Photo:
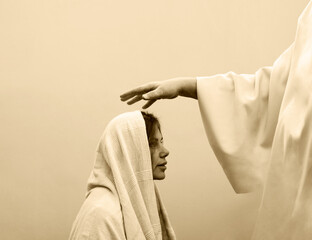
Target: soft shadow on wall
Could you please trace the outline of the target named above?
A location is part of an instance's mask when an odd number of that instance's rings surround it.
[[[84,198],[86,182],[93,164],[97,142],[109,120],[121,112],[139,109],[141,104],[129,107],[119,101],[119,93],[146,82],[181,76],[201,76],[232,71],[244,73],[253,73],[261,66],[270,65],[293,40],[297,18],[308,1],[268,1],[227,0],[219,1],[128,1],[36,1],[25,1],[2,1],[0,9],[0,99],[1,109],[0,162],[1,166],[0,183],[1,195],[0,238],[7,240],[15,239],[32,240],[67,239],[73,221]],[[235,194],[211,151],[205,136],[197,104],[195,100],[177,99],[173,101],[160,101],[149,109],[160,117],[166,144],[171,151],[169,161],[166,180],[158,183],[178,239],[240,239],[248,239],[253,226],[259,201],[259,194],[240,195]]]

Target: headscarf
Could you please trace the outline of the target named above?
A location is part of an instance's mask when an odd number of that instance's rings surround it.
[[[87,198],[95,188],[108,188],[120,203],[122,214],[126,239],[130,240],[149,239],[147,240],[170,239],[176,239],[163,204],[156,186],[154,183],[149,146],[143,117],[140,111],[135,111],[121,114],[110,121],[105,130],[98,145],[97,154],[94,166],[88,181],[88,185]]]

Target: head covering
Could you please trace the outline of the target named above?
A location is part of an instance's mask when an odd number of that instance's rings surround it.
[[[111,192],[119,201],[121,208],[126,239],[136,240],[141,239],[155,240],[158,239],[175,239],[175,236],[153,179],[151,160],[144,119],[140,111],[135,111],[121,114],[113,119],[107,126],[102,136],[98,146],[96,159],[94,167],[88,181],[88,187],[87,198],[95,189],[102,188],[109,189]],[[163,228],[160,224],[163,223]]]

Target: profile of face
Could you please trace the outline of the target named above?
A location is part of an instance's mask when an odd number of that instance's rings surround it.
[[[149,138],[149,145],[152,163],[153,179],[156,180],[163,180],[165,177],[165,170],[167,169],[166,165],[167,163],[166,158],[169,154],[169,151],[164,147],[164,143],[162,134],[160,130],[159,124],[154,124],[151,134]]]

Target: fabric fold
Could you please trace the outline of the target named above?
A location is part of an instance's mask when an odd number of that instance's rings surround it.
[[[312,86],[312,5],[311,0],[299,18],[295,40],[291,46],[277,59],[271,68],[262,68],[253,75],[240,75],[233,73],[208,77],[198,77],[197,82],[199,105],[208,138],[213,150],[235,191],[239,193],[253,191],[264,186],[263,195],[258,217],[252,240],[307,240],[312,238],[312,190],[311,186],[312,172]]]
[[[161,201],[158,194],[156,194],[156,190],[153,178],[149,148],[145,127],[145,123],[140,111],[136,111],[122,114],[113,119],[107,126],[99,143],[94,168],[88,180],[88,188],[87,197],[74,223],[70,239],[120,239],[135,240],[146,239],[150,240],[167,239],[176,239],[167,215],[158,212],[157,202]],[[92,235],[96,235],[92,238],[83,238],[84,235]],[[161,220],[166,223],[163,230],[161,227]],[[121,216],[114,217],[113,212],[121,214]],[[93,211],[96,212],[97,217],[92,217]],[[88,226],[93,222],[92,227]],[[161,216],[166,219],[160,219]]]

